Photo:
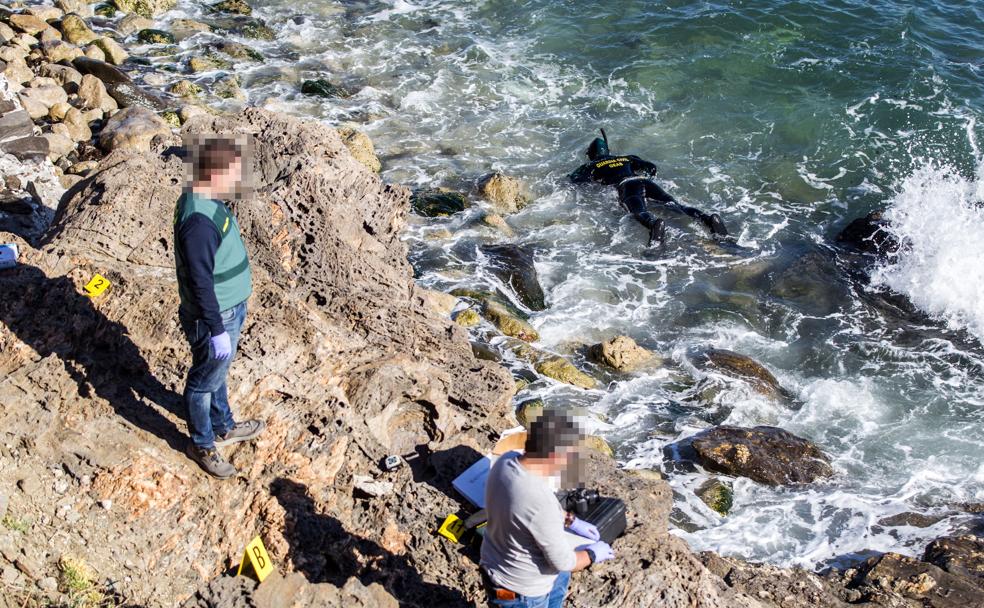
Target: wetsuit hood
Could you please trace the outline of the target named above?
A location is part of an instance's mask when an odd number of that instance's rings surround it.
[[[598,158],[610,155],[609,147],[605,139],[599,137],[594,139],[586,150],[587,157],[592,161]]]

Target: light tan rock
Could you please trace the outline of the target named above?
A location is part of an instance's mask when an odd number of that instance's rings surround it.
[[[364,133],[350,125],[346,125],[337,129],[337,130],[345,145],[349,150],[354,158],[375,173],[381,172],[381,163],[376,154],[371,139]]]
[[[93,11],[91,5],[85,0],[56,0],[55,5],[65,13],[74,13],[84,17],[93,17]]]
[[[42,19],[30,14],[13,14],[9,20],[9,25],[18,31],[32,35],[39,33],[50,26]]]
[[[8,25],[6,23],[0,22],[0,43],[5,43],[13,39],[16,34],[14,30]]]
[[[52,63],[58,63],[64,61],[70,61],[82,55],[82,50],[78,47],[72,44],[59,40],[49,40],[42,44],[41,49],[45,57]]]
[[[509,214],[520,210],[532,201],[532,197],[525,183],[518,179],[503,174],[498,172],[484,176],[479,182],[478,187],[480,192],[492,205],[499,214]]]
[[[84,109],[93,109],[102,108],[109,96],[104,84],[96,77],[90,74],[83,75],[83,76],[77,93]]]
[[[442,316],[449,317],[458,302],[458,298],[453,295],[434,290],[424,288],[420,288],[420,292],[425,304],[430,308]]]
[[[55,83],[64,87],[67,84],[81,84],[82,76],[78,71],[70,67],[58,64],[46,63],[39,68],[39,75],[52,79]]]
[[[122,11],[129,13],[134,13],[149,18],[154,17],[175,7],[178,0],[114,0],[115,5]]]
[[[95,41],[99,36],[89,28],[85,20],[79,16],[74,14],[70,14],[65,17],[61,23],[62,38],[71,44],[82,45]]]
[[[155,24],[153,20],[135,13],[131,13],[122,18],[118,24],[116,30],[123,36],[128,36],[141,30],[153,28]]]
[[[28,83],[28,87],[32,88],[53,87],[60,87],[60,83],[52,78],[44,76],[37,76]]]
[[[106,59],[105,53],[97,46],[93,44],[89,44],[84,50],[84,56],[101,61],[105,61]]]
[[[59,121],[63,120],[70,109],[75,109],[67,102],[59,102],[50,107],[48,116],[54,121]]]
[[[85,118],[80,110],[74,107],[69,109],[66,113],[62,123],[68,127],[69,131],[69,135],[75,142],[89,141],[92,137],[92,133]]]
[[[98,165],[98,161],[92,160],[94,161],[85,161],[77,163],[69,167],[68,172],[69,174],[84,175],[95,169]]]
[[[25,33],[18,33],[11,42],[28,52],[36,45],[40,43],[40,40],[35,36]]]
[[[6,67],[3,72],[4,77],[9,81],[18,85],[21,85],[29,81],[33,78],[34,74],[22,58],[12,62],[8,62]]]
[[[32,6],[26,9],[26,13],[33,15],[46,22],[58,19],[64,15],[64,11],[54,6],[39,5],[37,6]]]
[[[88,123],[103,119],[105,114],[103,110],[99,108],[93,108],[83,112],[83,116]]]
[[[36,120],[45,117],[53,105],[60,102],[67,102],[67,95],[62,87],[56,86],[43,86],[45,87],[29,88],[23,89],[18,95],[19,99],[31,118]]]
[[[60,31],[53,27],[49,27],[41,32],[38,37],[42,43],[47,41],[56,40],[62,40],[62,35]]]
[[[27,55],[27,52],[18,46],[8,45],[6,46],[0,47],[0,59],[6,62],[19,61],[23,61]]]
[[[487,212],[482,215],[480,222],[484,225],[499,231],[506,236],[513,236],[515,233],[503,217],[497,213],[493,212]]]
[[[75,142],[66,134],[53,132],[44,134],[43,137],[48,141],[49,147],[49,158],[53,161],[70,153],[75,147]],[[61,127],[67,131],[67,127],[60,123],[54,126]]]
[[[149,151],[151,142],[155,136],[171,136],[171,128],[165,121],[152,111],[142,106],[131,106],[113,115],[107,122],[100,135],[99,142],[104,151],[108,152],[120,149],[129,149],[139,151]]]
[[[127,59],[128,54],[124,48],[117,42],[111,38],[107,37],[102,37],[95,40],[94,44],[103,51],[106,61],[114,65],[121,65]]]
[[[644,367],[654,365],[658,365],[663,361],[650,351],[640,346],[631,338],[624,336],[617,336],[609,340],[593,346],[589,349],[589,355],[594,361],[608,366],[618,371],[625,372],[635,371]]]

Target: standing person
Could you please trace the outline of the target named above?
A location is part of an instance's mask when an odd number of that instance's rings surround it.
[[[562,608],[572,572],[585,569],[593,563],[614,559],[614,552],[608,544],[601,541],[597,527],[564,511],[550,487],[550,480],[559,475],[567,468],[583,439],[582,431],[570,414],[560,410],[545,410],[529,427],[524,453],[510,452],[500,457],[489,473],[485,493],[488,522],[481,550],[480,567],[490,607],[498,608]],[[586,542],[575,549],[564,529],[584,538]]]
[[[174,248],[180,300],[179,319],[192,351],[192,362],[185,385],[184,400],[191,442],[186,449],[187,454],[209,474],[221,479],[232,477],[237,470],[218,452],[217,448],[252,439],[259,435],[266,425],[260,420],[234,421],[227,397],[227,374],[236,352],[241,329],[246,315],[246,302],[252,290],[249,261],[236,219],[220,199],[232,195],[242,180],[242,150],[232,139],[216,138],[201,142],[193,163],[192,185],[177,200],[174,219]]]
[[[662,219],[654,217],[647,209],[647,198],[663,204],[666,208],[686,215],[702,222],[715,238],[727,236],[728,232],[721,218],[716,214],[707,214],[697,209],[680,204],[651,178],[656,172],[656,165],[633,155],[614,156],[610,153],[606,134],[602,131],[603,137],[594,139],[587,149],[586,154],[590,161],[570,174],[571,181],[575,183],[595,182],[616,187],[620,203],[634,216],[637,221],[649,229],[649,247],[656,243],[665,244],[665,225]]]

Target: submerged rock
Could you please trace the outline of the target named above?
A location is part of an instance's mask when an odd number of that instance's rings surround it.
[[[538,373],[555,380],[585,389],[594,389],[597,385],[597,381],[593,378],[580,370],[564,357],[556,355],[544,359],[536,363],[534,367]]]
[[[469,207],[470,203],[463,194],[444,188],[428,188],[414,191],[411,196],[411,205],[415,213],[427,217],[441,217],[453,215]]]
[[[166,31],[157,29],[142,29],[137,34],[137,41],[148,44],[173,44],[176,42],[174,35]]]
[[[479,180],[478,187],[480,194],[490,202],[497,212],[504,215],[517,212],[529,204],[533,198],[524,182],[516,178],[511,177],[498,172],[494,172],[483,177]]]
[[[524,401],[516,406],[516,418],[519,423],[528,429],[531,422],[536,418],[542,414],[545,408],[545,404],[543,400],[539,398],[535,398]]]
[[[143,17],[150,18],[154,17],[173,8],[177,5],[177,0],[112,0],[116,7],[123,12],[134,13]]]
[[[483,225],[497,230],[509,238],[514,235],[514,233],[511,227],[502,216],[497,213],[491,212],[484,212],[479,219],[479,222]]]
[[[523,305],[531,310],[538,311],[545,310],[544,293],[538,279],[538,275],[534,263],[532,248],[511,244],[500,245],[487,245],[480,247],[481,252],[488,258],[488,269],[505,284],[512,288]]]
[[[527,342],[533,342],[539,339],[539,334],[529,323],[515,314],[505,304],[490,300],[484,300],[482,307],[482,315],[506,336],[514,337]]]
[[[481,322],[481,317],[479,313],[472,308],[468,308],[457,313],[454,317],[454,321],[460,326],[467,328],[473,327],[477,325]]]
[[[884,219],[882,210],[876,210],[863,217],[854,220],[844,228],[842,232],[837,236],[837,242],[854,248],[863,252],[878,255],[887,255],[897,252],[899,248],[899,242],[889,229],[889,222]]]
[[[252,10],[248,3],[244,0],[224,0],[208,6],[210,9],[216,12],[221,12],[245,15],[249,15],[252,14]]]
[[[763,366],[749,357],[733,351],[722,349],[708,349],[696,357],[695,362],[705,369],[709,369],[747,382],[760,393],[770,398],[785,400],[793,399],[791,394],[783,388],[773,374]]]
[[[834,475],[828,458],[815,444],[777,427],[761,426],[750,428],[719,426],[699,434],[691,441],[699,463],[707,469],[730,475],[745,477],[767,485],[776,485],[808,483]]]
[[[647,366],[660,365],[663,360],[650,351],[640,346],[631,338],[624,336],[616,336],[610,340],[591,346],[588,353],[592,360],[610,367],[621,372],[631,372]]]
[[[695,492],[698,498],[713,510],[722,516],[727,516],[732,508],[733,502],[733,491],[731,485],[716,478],[712,478],[704,482]]]
[[[342,86],[334,84],[326,79],[304,80],[301,86],[301,94],[316,96],[326,98],[347,98],[352,94]]]

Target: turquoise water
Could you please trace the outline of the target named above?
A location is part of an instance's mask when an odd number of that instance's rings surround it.
[[[576,347],[622,333],[674,360],[674,366],[646,375],[613,378],[601,389],[588,392],[542,380],[518,396],[589,408],[626,466],[660,468],[669,473],[676,495],[675,531],[696,547],[778,563],[819,567],[867,549],[918,554],[929,539],[968,525],[952,504],[984,500],[984,348],[984,247],[976,237],[984,227],[977,201],[984,200],[978,144],[984,112],[984,5],[958,2],[782,2],[394,1],[258,0],[253,5],[281,33],[276,41],[259,44],[269,61],[262,67],[237,66],[253,103],[334,123],[354,122],[374,139],[388,182],[469,189],[479,176],[495,168],[525,179],[536,194],[534,205],[509,218],[518,242],[533,245],[549,308],[530,316],[543,337],[537,346],[579,358]],[[705,427],[721,423],[778,425],[816,441],[833,456],[838,476],[814,487],[770,489],[736,479],[734,512],[725,519],[708,510],[692,493],[709,474],[670,462],[666,448]],[[571,187],[565,180],[599,126],[606,129],[616,151],[638,154],[659,164],[659,180],[679,199],[722,215],[741,248],[717,248],[694,224],[671,218],[668,254],[659,257],[646,250],[644,230],[620,211],[610,190]],[[405,235],[421,282],[437,289],[494,284],[474,246],[507,238],[474,225],[475,209],[450,219],[415,219]],[[706,346],[734,349],[764,362],[804,405],[794,411],[730,382],[711,400],[701,397],[710,379],[687,364],[687,353]],[[849,280],[858,260],[838,254],[830,243],[847,221],[884,206],[910,246],[896,261],[874,270],[875,287]],[[358,91],[352,99],[321,101],[298,94],[299,79],[326,76]],[[877,520],[907,510],[941,516],[930,528],[886,527]],[[894,289],[914,302],[926,315],[908,314],[886,304],[877,289]],[[204,41],[199,37],[182,43],[188,52]]]

